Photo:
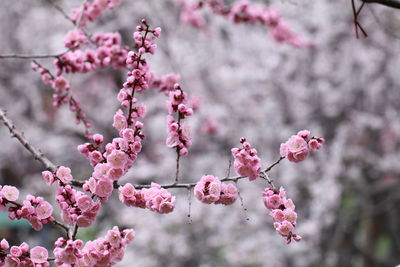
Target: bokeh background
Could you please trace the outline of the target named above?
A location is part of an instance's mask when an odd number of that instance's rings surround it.
[[[295,203],[298,216],[297,232],[304,237],[301,242],[288,245],[274,230],[272,220],[263,204],[261,195],[266,181],[249,182],[242,179],[238,184],[245,209],[238,200],[233,206],[205,205],[191,197],[191,224],[188,218],[188,192],[184,190],[171,190],[178,197],[176,211],[167,215],[159,215],[146,210],[124,207],[116,195],[103,208],[97,224],[88,229],[81,229],[77,237],[86,240],[101,236],[114,225],[135,228],[137,236],[119,266],[211,267],[218,266],[308,266],[394,266],[400,263],[400,119],[400,57],[399,50],[400,24],[399,11],[376,5],[367,5],[361,14],[360,21],[369,34],[368,38],[355,39],[350,1],[321,1],[303,0],[257,1],[262,4],[276,6],[295,31],[316,45],[312,48],[296,48],[272,41],[265,27],[254,25],[235,25],[223,18],[204,10],[209,31],[202,31],[180,23],[178,6],[171,0],[126,0],[114,10],[108,11],[95,23],[88,26],[87,31],[119,31],[126,45],[131,45],[131,35],[141,18],[147,18],[151,25],[162,27],[162,35],[157,41],[158,48],[154,56],[148,57],[152,68],[159,76],[173,71],[179,74],[185,91],[201,100],[201,108],[189,121],[193,128],[193,145],[188,156],[182,159],[181,180],[195,183],[204,173],[224,177],[228,170],[231,148],[237,146],[242,135],[258,150],[264,167],[279,159],[279,144],[299,130],[310,129],[314,135],[326,137],[325,147],[298,165],[284,160],[270,173],[276,184],[284,187]],[[88,179],[92,170],[87,160],[77,152],[76,146],[84,142],[82,125],[74,125],[73,115],[67,108],[55,109],[52,105],[51,88],[42,84],[39,75],[30,70],[30,60],[2,59],[0,63],[0,104],[29,140],[57,164],[69,166],[77,179]],[[42,0],[0,0],[0,54],[51,54],[63,51],[64,34],[73,27],[49,2]],[[121,182],[138,183],[167,183],[173,180],[175,169],[175,153],[166,146],[166,97],[150,90],[138,98],[147,105],[144,148],[134,166]],[[107,68],[86,74],[70,75],[73,92],[81,101],[95,130],[110,140],[118,133],[111,127],[113,115],[118,107],[116,95],[125,78],[126,72]],[[43,168],[9,133],[5,127],[0,127],[0,183],[21,187],[22,196],[31,193],[44,196],[49,201],[54,200],[54,191],[45,186],[40,174]],[[46,225],[42,232],[34,232],[26,221],[8,221],[6,213],[0,212],[0,238],[6,237],[12,245],[25,241],[50,248],[59,235],[58,229]],[[69,13],[71,8],[80,6],[83,1],[71,0],[57,0],[57,4]],[[207,120],[212,120],[217,126],[217,133],[206,133],[202,130]],[[51,68],[53,59],[42,59],[42,64]]]

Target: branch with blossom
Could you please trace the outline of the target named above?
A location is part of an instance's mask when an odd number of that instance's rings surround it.
[[[192,192],[198,200],[206,204],[221,204],[227,206],[235,203],[239,193],[235,182],[247,178],[251,182],[259,178],[265,180],[268,184],[263,193],[263,202],[271,212],[277,232],[285,238],[288,244],[293,239],[300,242],[301,237],[292,231],[296,225],[297,214],[292,200],[287,198],[284,189],[277,190],[267,173],[285,158],[293,162],[305,161],[310,152],[321,148],[324,138],[311,137],[310,131],[301,131],[281,145],[281,158],[263,170],[261,160],[256,149],[244,138],[240,139],[241,146],[231,150],[234,161],[233,166],[238,176],[227,177],[220,179],[213,175],[205,175],[196,183],[178,183],[180,158],[187,155],[191,144],[189,127],[182,120],[192,115],[194,107],[189,106],[187,95],[176,81],[178,76],[169,76],[169,79],[155,79],[146,58],[147,54],[155,54],[156,47],[155,40],[160,36],[161,28],[152,28],[144,18],[133,34],[133,50],[121,45],[121,39],[119,33],[97,33],[89,37],[79,28],[99,17],[103,11],[116,5],[120,1],[104,0],[85,1],[83,8],[75,10],[72,19],[77,28],[67,33],[64,44],[70,51],[55,58],[54,65],[56,70],[54,74],[37,62],[33,62],[32,68],[40,74],[44,83],[52,86],[55,91],[54,105],[58,107],[65,103],[69,103],[71,109],[76,112],[76,120],[84,122],[86,128],[91,127],[82,112],[79,102],[71,96],[69,83],[62,73],[84,73],[108,66],[119,69],[124,68],[128,69],[126,81],[117,96],[121,108],[114,114],[112,126],[117,130],[118,134],[111,142],[105,143],[103,135],[86,132],[89,142],[78,146],[78,151],[87,158],[93,169],[90,179],[80,181],[73,178],[72,170],[65,166],[57,166],[26,140],[24,136],[7,117],[4,110],[0,109],[0,118],[9,130],[30,153],[43,164],[46,170],[41,173],[44,180],[49,186],[56,186],[55,202],[60,206],[62,223],[53,218],[53,206],[42,198],[28,195],[22,204],[18,203],[19,192],[17,188],[7,185],[0,187],[0,209],[8,209],[10,219],[27,219],[35,230],[41,230],[44,224],[51,222],[67,231],[67,237],[60,237],[54,244],[53,257],[49,258],[47,249],[40,247],[30,249],[26,243],[9,248],[8,242],[4,239],[0,242],[0,264],[46,267],[52,259],[58,266],[111,266],[120,261],[128,244],[134,239],[135,233],[132,229],[119,230],[117,226],[108,231],[106,236],[85,242],[77,238],[79,229],[92,226],[105,202],[109,201],[114,189],[118,189],[120,201],[126,205],[145,209],[162,214],[174,212],[177,197],[166,190],[172,188],[182,188]],[[154,182],[146,185],[119,184],[118,182],[133,166],[142,148],[144,124],[140,121],[145,115],[145,106],[139,103],[138,94],[146,92],[154,83],[160,92],[169,93],[167,127],[169,135],[166,144],[177,151],[175,182],[161,185]],[[235,20],[247,20],[241,16],[249,11],[242,6],[235,16]],[[91,44],[96,48],[83,50],[83,48]]]
[[[181,9],[181,13],[180,18],[182,22],[201,29],[206,29],[206,25],[204,17],[201,15],[200,10],[205,7],[209,7],[214,14],[222,16],[226,18],[230,21],[236,24],[248,24],[252,25],[259,24],[269,27],[269,31],[271,38],[278,42],[286,43],[295,47],[307,47],[312,46],[312,43],[304,40],[292,31],[286,21],[281,16],[279,12],[276,8],[270,8],[252,3],[246,0],[237,1],[230,7],[226,5],[224,0],[201,0],[193,2],[185,0],[177,1]]]

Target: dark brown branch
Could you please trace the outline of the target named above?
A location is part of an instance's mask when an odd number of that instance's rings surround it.
[[[52,223],[55,225],[56,225],[64,229],[67,233],[68,235],[69,231],[69,227],[68,227],[62,223],[61,223],[56,220],[55,219]]]
[[[267,173],[268,172],[275,166],[281,162],[285,157],[280,157],[279,159],[263,171],[263,173]]]
[[[72,236],[72,240],[75,240],[76,238],[76,236],[78,232],[78,226],[76,223],[75,225]]]
[[[51,161],[38,149],[29,143],[27,139],[24,137],[23,133],[18,130],[13,123],[8,117],[7,117],[5,109],[4,111],[0,106],[0,119],[9,130],[12,136],[13,137],[17,138],[18,141],[33,155],[35,159],[39,161],[44,165],[46,169],[54,173],[56,172],[57,168],[57,166]]]
[[[359,0],[365,3],[373,3],[382,5],[393,8],[400,9],[400,0]]]
[[[361,6],[356,10],[355,2],[354,1],[356,0],[351,0],[352,9],[353,13],[353,19],[355,30],[357,40],[359,37],[358,29],[362,30],[361,31],[364,35],[366,37],[368,36],[366,32],[361,25],[358,20],[358,17],[365,4],[365,2],[362,2]]]

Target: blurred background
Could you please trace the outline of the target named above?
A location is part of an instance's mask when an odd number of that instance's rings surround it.
[[[178,6],[171,0],[136,0],[123,2],[116,9],[105,12],[101,18],[87,27],[88,32],[119,31],[125,44],[130,45],[133,31],[143,17],[151,24],[163,28],[155,56],[148,57],[152,68],[159,76],[172,72],[179,73],[184,90],[201,101],[201,108],[188,120],[193,129],[193,145],[188,156],[181,160],[181,180],[195,183],[204,173],[222,177],[226,175],[231,157],[230,149],[239,145],[239,137],[244,136],[257,149],[264,168],[279,158],[279,145],[299,130],[309,129],[313,135],[325,137],[326,145],[305,161],[297,164],[284,160],[270,172],[276,184],[285,188],[295,203],[298,216],[297,232],[304,240],[286,245],[282,237],[275,232],[272,219],[263,204],[261,195],[266,183],[262,180],[251,182],[242,179],[238,184],[246,211],[238,200],[233,206],[204,205],[192,197],[191,224],[188,219],[188,192],[184,190],[171,190],[177,197],[177,206],[173,214],[161,215],[143,209],[123,207],[116,194],[103,208],[97,224],[88,229],[80,229],[78,239],[87,240],[101,236],[114,225],[135,228],[137,236],[119,266],[212,267],[223,266],[308,266],[394,266],[400,263],[400,89],[400,56],[399,52],[400,24],[399,11],[371,4],[365,7],[358,19],[370,37],[355,39],[350,1],[283,0],[254,2],[277,7],[296,33],[315,44],[314,48],[296,48],[273,41],[265,27],[254,25],[237,25],[204,9],[208,31],[202,31],[180,23]],[[0,63],[0,103],[19,129],[56,164],[69,166],[77,179],[89,179],[92,169],[88,161],[75,148],[84,141],[82,125],[75,125],[73,115],[66,106],[58,110],[52,106],[52,89],[41,82],[39,75],[30,70],[30,60],[2,59]],[[46,0],[0,0],[0,54],[52,54],[64,51],[63,38],[73,25]],[[145,183],[167,183],[172,181],[175,173],[175,151],[166,147],[166,96],[149,90],[138,98],[148,106],[144,129],[146,136],[143,148],[134,166],[120,182]],[[103,133],[107,142],[118,134],[111,126],[113,116],[119,104],[115,97],[126,76],[126,71],[108,68],[70,76],[72,92],[81,101],[95,132]],[[11,139],[7,128],[0,126],[0,183],[20,187],[22,197],[29,193],[41,195],[54,203],[54,193],[44,184],[40,174],[43,168],[15,139]],[[41,232],[34,232],[26,221],[9,221],[6,213],[0,212],[0,238],[7,238],[12,246],[26,240],[32,246],[42,244],[50,249],[61,232],[47,224]],[[71,8],[81,6],[82,0],[57,0],[56,4],[70,14]],[[52,59],[41,59],[40,63],[52,69]],[[217,127],[212,131],[204,131],[210,120]]]

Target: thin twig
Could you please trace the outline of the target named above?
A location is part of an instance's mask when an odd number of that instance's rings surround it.
[[[279,159],[263,171],[261,172],[265,173],[269,172],[272,168],[280,163],[285,157],[280,157]]]
[[[194,187],[197,183],[198,182],[193,182],[195,183],[172,183],[160,185],[161,187],[166,189],[173,188],[186,188],[186,189]],[[234,176],[232,177],[226,177],[222,179],[221,178],[221,182],[235,182],[242,179],[247,178],[247,176]],[[284,158],[280,157],[279,159],[264,170],[263,169],[260,173],[260,178],[265,173],[269,172],[275,166],[280,163],[280,161]],[[137,189],[150,188],[152,184],[136,184],[138,185],[132,185]],[[70,184],[77,187],[82,187],[84,183],[83,181],[73,180],[70,183]],[[121,185],[117,183],[114,183],[114,189],[118,189]]]
[[[76,236],[78,232],[78,228],[79,228],[77,224],[76,223],[73,231],[72,238],[70,239],[75,240],[76,238]]]
[[[56,220],[55,220],[51,222],[53,223],[53,224],[58,226],[64,229],[67,233],[68,235],[69,231],[69,227],[60,222]]]
[[[232,164],[232,159],[229,159],[228,167],[226,177],[229,177],[230,176],[230,172]]]
[[[32,55],[26,54],[0,54],[0,59],[11,59],[9,58],[16,59],[35,59],[52,58],[56,58],[61,56],[65,54],[70,51],[69,49],[65,51],[57,54],[30,54]]]
[[[368,36],[366,32],[358,21],[358,17],[361,11],[364,6],[365,2],[362,2],[361,6],[360,6],[357,11],[355,5],[355,0],[351,0],[352,9],[353,13],[353,19],[355,30],[357,40],[359,37],[358,29],[360,29],[366,38]]]
[[[250,221],[250,219],[248,215],[248,211],[247,213],[248,210],[244,204],[244,201],[239,189],[238,184],[238,183],[236,180],[235,183],[237,188],[238,196],[240,200],[241,204],[241,206],[243,209],[246,219],[246,221]]]
[[[362,2],[367,3],[372,3],[384,5],[388,7],[399,9],[400,9],[400,1],[398,0],[361,0]]]
[[[191,188],[188,188],[188,216],[187,214],[188,219],[188,223],[190,224],[192,223],[191,214],[191,202],[192,192]]]
[[[177,155],[176,160],[176,167],[175,180],[175,184],[179,183],[178,182],[179,175],[180,163],[180,157],[179,148],[177,147],[176,151]]]

